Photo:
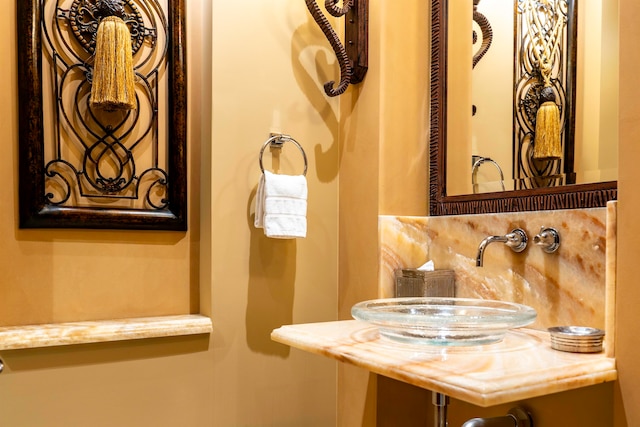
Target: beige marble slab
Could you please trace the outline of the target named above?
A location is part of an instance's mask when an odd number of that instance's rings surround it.
[[[0,350],[7,350],[103,342],[185,335],[206,334],[212,332],[212,323],[210,318],[200,315],[177,315],[175,316],[166,316],[110,320],[75,322],[7,327],[0,327]]]
[[[605,337],[605,344],[607,348],[608,355],[614,357],[615,339],[616,334],[615,325],[615,308],[616,300],[617,268],[617,201],[611,201],[607,203],[606,228],[606,249],[605,296],[605,330],[607,333]]]
[[[284,326],[273,331],[272,340],[303,350],[355,365],[379,374],[402,381],[480,406],[486,407],[616,380],[617,376],[615,361],[604,353],[592,354],[576,354],[551,350],[548,333],[529,329],[511,330],[502,342],[490,345],[467,347],[414,346],[392,342],[378,334],[377,329],[366,323],[353,320]]]
[[[456,272],[456,296],[517,302],[534,307],[539,314],[534,328],[544,330],[550,326],[569,325],[588,326],[611,330],[613,322],[607,321],[606,296],[612,295],[615,284],[615,202],[604,208],[431,217],[380,216],[379,221],[380,255],[378,293],[381,298],[394,296],[394,273],[395,268],[417,267],[428,260],[433,260],[437,268],[452,269]],[[531,241],[523,253],[514,253],[503,244],[494,242],[486,248],[483,267],[476,267],[475,262],[480,242],[488,236],[505,234],[517,227],[524,228]],[[542,226],[557,228],[561,237],[560,249],[552,255],[531,243]]]

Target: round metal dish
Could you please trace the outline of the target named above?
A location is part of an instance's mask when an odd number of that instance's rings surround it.
[[[567,352],[582,353],[594,353],[601,352],[603,348],[603,340],[606,333],[602,330],[595,328],[576,326],[560,326],[547,329],[551,335],[551,347],[554,349]]]

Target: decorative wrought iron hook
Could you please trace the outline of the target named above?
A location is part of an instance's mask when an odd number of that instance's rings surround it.
[[[473,69],[487,52],[492,44],[493,36],[493,31],[490,23],[486,16],[481,13],[477,10],[480,0],[474,0],[473,5],[473,20],[480,28],[482,36],[481,46],[475,54],[474,53],[472,67]],[[473,33],[474,44],[476,43],[477,35]]]
[[[345,16],[345,32],[346,44],[342,44],[338,36],[323,13],[315,0],[305,0],[308,9],[318,25],[327,38],[338,59],[340,70],[340,83],[335,87],[335,81],[329,81],[324,84],[325,93],[329,96],[334,97],[343,94],[349,85],[359,83],[363,80],[368,68],[368,0],[343,0],[343,7],[338,7],[338,0],[325,0],[325,7],[329,14],[337,18]]]

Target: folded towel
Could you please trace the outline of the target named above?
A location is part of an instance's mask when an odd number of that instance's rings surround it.
[[[264,171],[259,183],[256,199],[255,219],[254,224],[256,228],[264,228],[266,237],[286,239],[306,237],[307,222],[306,218],[308,189],[306,178],[302,175],[286,175],[274,174],[268,171]]]

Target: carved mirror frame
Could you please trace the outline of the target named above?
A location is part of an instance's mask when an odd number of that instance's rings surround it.
[[[505,212],[603,207],[610,200],[617,200],[617,181],[570,185],[566,186],[463,195],[448,196],[446,187],[447,131],[447,20],[448,0],[431,0],[431,43],[430,88],[429,197],[429,212],[431,216]]]
[[[46,194],[45,180],[55,174],[45,169],[45,127],[43,92],[47,86],[43,84],[43,45],[46,41],[43,28],[44,1],[40,0],[17,0],[19,111],[19,228],[65,228],[167,230],[183,231],[187,229],[187,177],[186,128],[187,116],[186,107],[185,0],[169,0],[160,25],[166,26],[165,46],[162,57],[163,68],[156,72],[167,76],[166,96],[152,99],[150,111],[156,111],[154,118],[156,128],[162,126],[165,137],[157,141],[165,151],[162,166],[152,167],[143,172],[133,169],[131,180],[142,181],[141,175],[152,169],[159,172],[150,185],[164,188],[159,193],[159,203],[147,202],[144,208],[109,207],[108,203],[73,206],[51,202],[51,194]],[[135,199],[150,198],[151,188],[142,195],[137,195],[139,189],[135,189]],[[162,109],[165,119],[158,120],[157,109]],[[157,27],[143,30],[155,36]],[[130,7],[140,0],[123,0]],[[56,13],[71,13],[58,8]],[[107,197],[109,188],[101,189]],[[83,171],[77,170],[78,177]]]

